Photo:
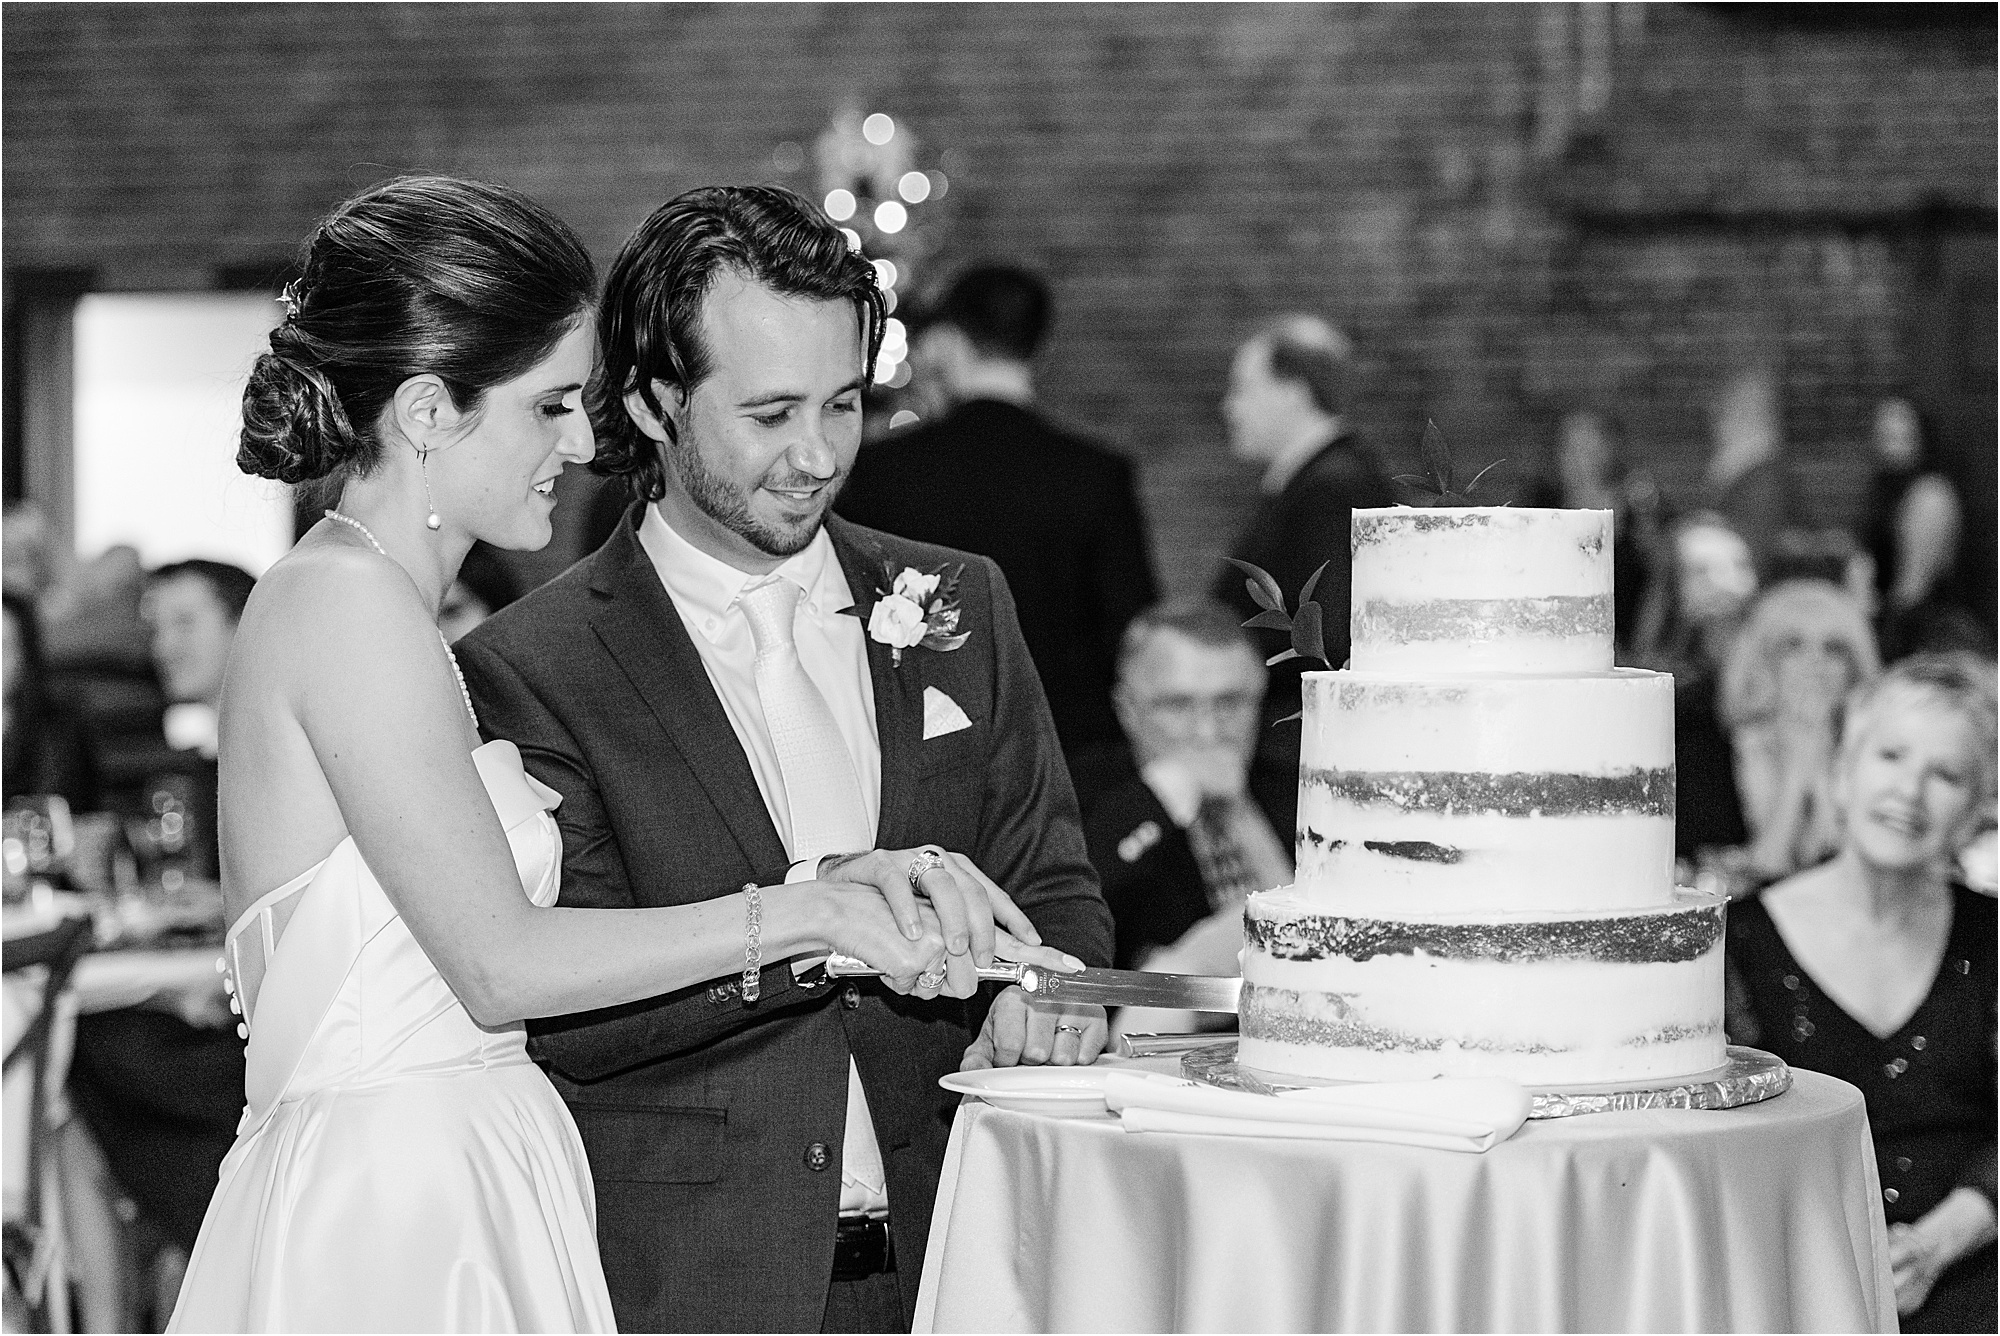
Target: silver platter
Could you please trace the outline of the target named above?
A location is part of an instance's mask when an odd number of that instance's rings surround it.
[[[1584,1114],[1653,1109],[1712,1110],[1732,1108],[1773,1098],[1790,1088],[1792,1077],[1787,1063],[1772,1054],[1746,1047],[1728,1046],[1726,1064],[1708,1071],[1674,1079],[1667,1083],[1581,1085],[1561,1090],[1533,1087],[1530,1119],[1551,1119]],[[1281,1091],[1348,1084],[1337,1081],[1275,1074],[1237,1065],[1237,1042],[1231,1039],[1184,1054],[1180,1061],[1184,1076],[1220,1088],[1273,1095]]]

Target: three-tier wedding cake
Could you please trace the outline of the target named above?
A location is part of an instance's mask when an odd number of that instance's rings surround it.
[[[1322,1078],[1386,1080],[1448,1075],[1508,1075],[1535,1087],[1641,1082],[1702,1072],[1723,1064],[1723,897],[1675,888],[1673,682],[1666,674],[1612,667],[1612,515],[1608,512],[1496,507],[1396,508],[1353,511],[1351,669],[1304,675],[1296,884],[1252,896],[1247,906],[1238,1062],[1253,1069]]]

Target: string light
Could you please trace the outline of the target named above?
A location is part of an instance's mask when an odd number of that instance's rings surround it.
[[[843,188],[836,188],[828,193],[824,202],[824,210],[828,217],[837,222],[843,222],[853,217],[857,208],[857,200],[853,193]]]
[[[876,206],[873,217],[876,228],[886,234],[893,234],[901,231],[908,221],[908,212],[902,204],[893,200],[882,202]]]

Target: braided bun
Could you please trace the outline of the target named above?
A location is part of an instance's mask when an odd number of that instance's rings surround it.
[[[244,394],[237,464],[243,472],[293,485],[317,480],[360,464],[364,469],[372,453],[370,444],[358,438],[331,383],[322,374],[305,364],[288,346],[289,325],[273,332],[273,352],[258,356]]]

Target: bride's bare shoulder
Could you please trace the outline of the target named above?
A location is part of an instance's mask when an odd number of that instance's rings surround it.
[[[424,623],[429,619],[413,584],[399,565],[384,556],[341,544],[312,542],[308,539],[275,563],[258,582],[243,620],[242,630],[308,638],[373,631],[394,631],[407,622]]]

